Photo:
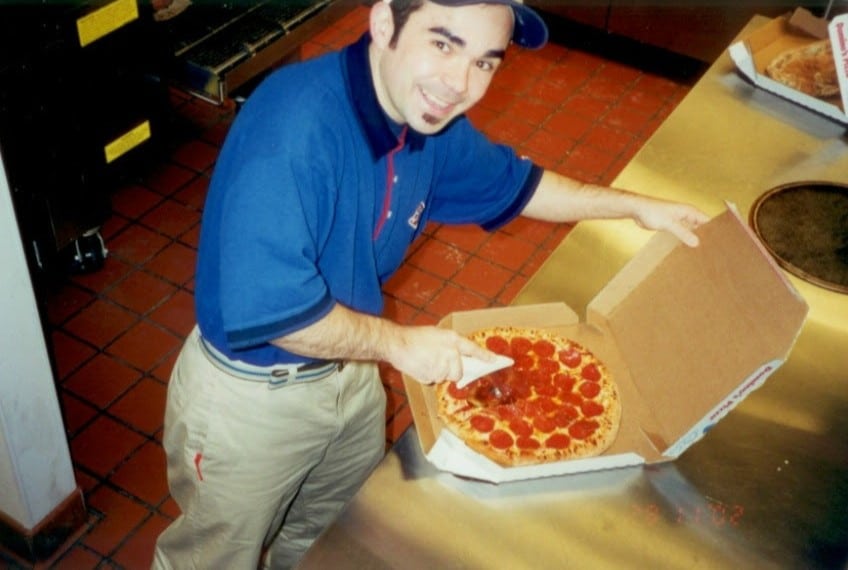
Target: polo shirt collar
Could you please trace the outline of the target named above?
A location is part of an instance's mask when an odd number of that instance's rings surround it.
[[[398,144],[398,138],[403,126],[396,123],[389,118],[380,106],[374,86],[368,55],[368,48],[371,42],[370,33],[366,32],[358,41],[345,48],[345,73],[350,97],[375,159],[385,156]],[[424,135],[410,130],[406,138],[410,150],[419,150],[423,147]]]

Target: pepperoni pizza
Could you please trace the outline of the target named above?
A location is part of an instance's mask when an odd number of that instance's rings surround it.
[[[509,327],[492,327],[469,334],[471,339],[495,353],[511,357],[515,361],[512,367],[497,371],[460,388],[453,382],[444,382],[436,386],[439,416],[446,426],[471,448],[503,466],[529,465],[599,455],[613,443],[618,432],[621,418],[621,405],[617,387],[603,363],[588,350],[576,342],[537,329]]]

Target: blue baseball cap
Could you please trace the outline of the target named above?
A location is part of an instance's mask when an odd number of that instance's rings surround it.
[[[497,4],[511,7],[514,14],[514,27],[512,41],[521,46],[530,49],[537,49],[543,47],[548,39],[548,28],[544,21],[537,12],[523,4],[522,0],[429,0],[435,3],[445,6],[463,6],[477,4]]]

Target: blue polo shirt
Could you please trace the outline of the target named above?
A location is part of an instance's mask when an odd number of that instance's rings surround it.
[[[520,214],[539,182],[543,170],[507,147],[491,143],[462,116],[436,135],[423,136],[392,122],[378,105],[367,57],[369,34],[341,51],[281,68],[265,79],[238,113],[220,153],[204,207],[195,288],[196,315],[202,335],[227,357],[258,365],[311,361],[273,346],[268,342],[317,322],[338,303],[360,312],[379,316],[383,307],[382,283],[401,265],[408,247],[430,220],[444,223],[477,224],[492,231]],[[399,149],[398,139],[403,133],[405,141]],[[386,180],[389,167],[395,180]]]

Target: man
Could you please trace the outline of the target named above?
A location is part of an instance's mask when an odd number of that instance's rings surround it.
[[[375,363],[383,360],[422,382],[454,381],[462,375],[461,354],[489,360],[493,355],[454,332],[433,327],[402,326],[381,318],[381,284],[393,273],[428,220],[446,223],[475,223],[493,231],[520,214],[551,221],[630,217],[646,228],[670,231],[692,246],[698,241],[690,229],[706,220],[704,215],[691,207],[584,184],[537,167],[508,148],[488,142],[462,115],[484,95],[512,40],[525,47],[538,48],[548,39],[545,25],[534,12],[513,0],[397,0],[378,2],[371,7],[369,35],[340,52],[283,68],[269,77],[250,97],[232,127],[219,158],[204,211],[195,295],[199,328],[187,339],[170,381],[164,435],[172,494],[184,513],[159,537],[154,568],[254,568],[262,555],[267,567],[291,567],[348,500],[383,455],[385,398]]]

